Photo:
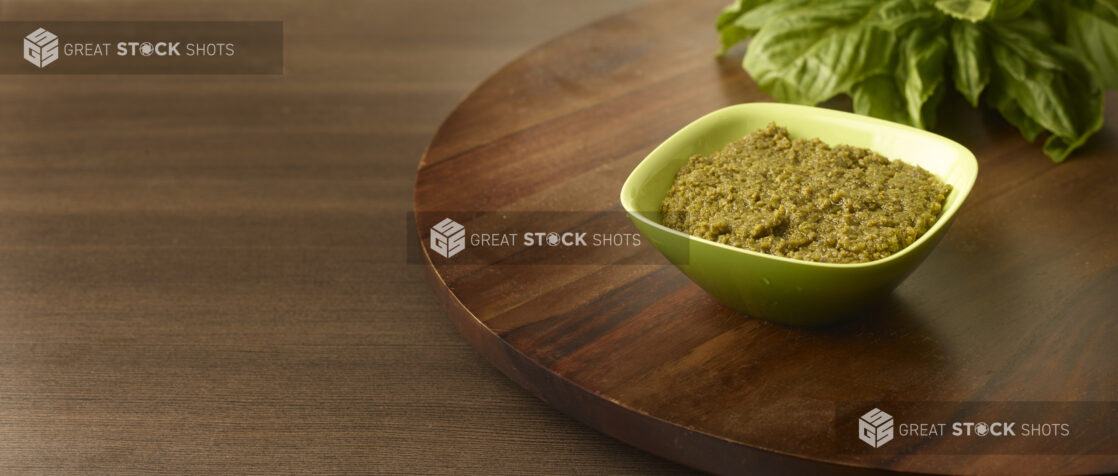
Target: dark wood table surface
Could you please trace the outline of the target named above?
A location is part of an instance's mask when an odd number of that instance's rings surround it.
[[[454,329],[426,283],[423,267],[405,263],[405,213],[411,206],[416,164],[439,122],[477,82],[533,45],[577,26],[642,2],[506,0],[291,2],[244,1],[106,2],[0,1],[0,20],[284,20],[287,72],[282,76],[0,76],[0,474],[273,473],[397,472],[431,474],[510,473],[661,474],[691,471],[619,443],[553,410],[486,363]]]

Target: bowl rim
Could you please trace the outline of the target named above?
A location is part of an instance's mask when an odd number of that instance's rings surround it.
[[[663,141],[639,162],[628,175],[620,191],[620,201],[622,206],[631,217],[657,229],[702,245],[707,245],[755,257],[804,266],[837,269],[852,269],[876,267],[901,259],[926,243],[951,221],[969,194],[978,176],[978,162],[973,152],[952,139],[921,129],[885,120],[848,112],[818,107],[770,102],[752,102],[727,106],[708,113],[690,122]],[[783,257],[740,248],[684,233],[661,224],[646,217],[636,209],[630,201],[636,194],[635,176],[658,152],[679,135],[691,129],[697,129],[732,110],[762,108],[795,109],[804,117],[815,115],[848,120],[855,124],[882,126],[889,129],[901,130],[923,136],[947,144],[960,152],[960,158],[967,170],[974,170],[962,186],[953,186],[957,194],[957,200],[941,212],[935,223],[916,240],[901,250],[886,257],[871,261],[856,263],[826,263]],[[911,165],[917,165],[899,158],[890,160],[901,160]],[[945,178],[935,175],[946,183]]]

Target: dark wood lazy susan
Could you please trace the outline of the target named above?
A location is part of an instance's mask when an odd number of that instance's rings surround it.
[[[954,418],[981,411],[988,402],[1115,402],[1118,398],[1118,145],[1118,99],[1112,94],[1107,101],[1107,126],[1067,163],[1056,165],[995,114],[948,99],[937,132],[961,142],[979,157],[979,179],[948,234],[928,259],[886,300],[843,324],[822,329],[784,328],[734,313],[720,305],[665,261],[535,266],[507,262],[456,264],[430,252],[428,223],[418,225],[431,283],[455,324],[476,349],[512,379],[562,411],[614,437],[661,456],[721,474],[767,470],[849,472],[867,469],[1005,474],[1118,472],[1113,418],[1091,419],[1081,430],[1103,435],[1091,445],[1039,454],[998,454],[997,447],[969,455],[938,439],[905,451],[844,451],[849,436],[834,420],[850,402],[879,402],[882,409],[922,402],[956,402]],[[453,210],[496,214],[529,211],[619,212],[618,189],[630,171],[656,145],[693,119],[725,105],[769,100],[740,68],[741,48],[718,60],[712,22],[725,0],[660,3],[609,18],[547,42],[501,69],[463,100],[437,132],[419,166],[414,196],[416,214]],[[1037,421],[1068,418],[1066,406],[1033,403]]]

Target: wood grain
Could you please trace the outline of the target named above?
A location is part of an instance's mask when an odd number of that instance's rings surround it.
[[[1118,396],[1118,357],[1111,343],[1118,338],[1118,186],[1118,97],[1108,97],[1107,126],[1072,161],[1056,166],[995,114],[971,109],[957,97],[948,100],[937,132],[962,142],[979,156],[980,177],[948,235],[924,264],[883,303],[848,323],[827,329],[790,329],[748,319],[722,307],[671,266],[460,266],[443,260],[429,266],[429,279],[460,332],[486,357],[513,380],[565,412],[621,440],[694,467],[719,473],[833,471],[873,468],[919,472],[1010,473],[1118,472],[1113,455],[898,455],[836,454],[830,428],[836,401],[1114,401]],[[658,143],[695,118],[727,104],[768,100],[740,69],[741,49],[718,61],[710,56],[716,39],[709,23],[724,1],[663,2],[604,20],[546,43],[493,74],[449,115],[428,147],[417,174],[414,202],[416,213],[456,210],[496,213],[511,211],[617,211],[619,189],[628,172]],[[418,227],[421,243],[429,232]],[[849,107],[839,99],[828,106]]]
[[[411,207],[416,163],[442,117],[479,81],[538,42],[639,2],[503,0],[298,2],[294,1],[4,1],[0,2],[0,20],[284,20],[287,73],[276,77],[202,76],[0,76],[0,474],[587,474],[660,474],[692,471],[630,447],[563,416],[495,371],[455,332],[424,279],[424,268],[405,263],[405,214]]]

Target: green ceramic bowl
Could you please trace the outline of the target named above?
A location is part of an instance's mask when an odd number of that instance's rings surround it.
[[[622,186],[620,201],[637,227],[665,256],[692,280],[727,306],[754,317],[789,325],[818,325],[835,321],[887,294],[921,263],[946,231],[977,178],[977,162],[973,154],[958,143],[936,134],[882,120],[828,109],[772,103],[750,103],[723,108],[700,118],[670,137],[638,164]],[[846,144],[869,148],[885,156],[923,167],[953,186],[942,215],[930,230],[907,248],[884,259],[858,264],[825,264],[773,256],[745,250],[688,235],[661,225],[659,206],[680,167],[694,154],[708,154],[772,122],[787,128],[792,138],[819,138],[829,144]]]

